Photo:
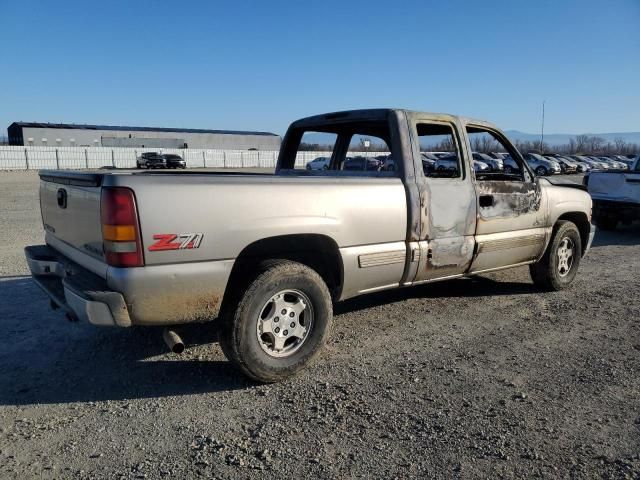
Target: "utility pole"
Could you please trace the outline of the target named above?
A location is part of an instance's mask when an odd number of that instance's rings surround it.
[[[541,134],[541,139],[540,150],[543,154],[544,142],[544,131],[545,111],[545,106],[546,100],[543,100],[542,105],[542,113]]]

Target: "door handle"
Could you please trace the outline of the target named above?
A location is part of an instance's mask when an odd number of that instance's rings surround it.
[[[494,205],[494,199],[493,195],[480,195],[479,198],[479,206],[483,208],[490,207]]]

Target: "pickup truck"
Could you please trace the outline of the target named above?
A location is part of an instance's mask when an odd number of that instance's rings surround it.
[[[628,169],[593,171],[584,177],[583,182],[587,187],[593,201],[593,218],[598,227],[604,230],[613,230],[621,223],[628,224],[636,220],[640,220],[640,155]]]
[[[371,109],[322,114],[293,122],[283,139],[275,173],[218,172],[190,169],[181,172],[125,170],[40,172],[40,203],[46,244],[26,247],[26,258],[34,280],[68,316],[97,325],[128,326],[166,326],[165,337],[179,338],[168,326],[218,319],[219,340],[224,353],[246,375],[261,382],[279,381],[297,372],[315,357],[329,336],[334,303],[362,294],[456,278],[527,265],[535,285],[549,291],[570,286],[596,232],[591,223],[591,199],[581,184],[553,185],[550,179],[536,177],[521,155],[501,131],[490,123],[444,114],[423,113],[397,109]],[[493,171],[475,172],[470,137],[489,136],[520,166],[517,172]],[[344,170],[344,162],[364,137],[385,146],[395,162],[394,170]],[[308,170],[296,158],[306,136],[331,138],[331,157],[326,170]],[[423,167],[423,151],[447,151],[455,166],[443,171]]]

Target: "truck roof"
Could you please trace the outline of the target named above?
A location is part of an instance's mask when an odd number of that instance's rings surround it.
[[[441,120],[450,121],[458,119],[463,123],[468,123],[495,128],[497,127],[492,123],[482,120],[456,115],[444,113],[426,112],[397,108],[380,108],[376,109],[360,109],[340,111],[327,113],[306,117],[298,120],[292,123],[292,127],[296,128],[314,125],[332,123],[339,123],[347,121],[360,121],[383,120],[387,118],[390,113],[397,112],[403,113],[409,116],[416,116],[427,117],[433,120]]]

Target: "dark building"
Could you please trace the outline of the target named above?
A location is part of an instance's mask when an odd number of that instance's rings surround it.
[[[266,132],[259,132],[224,130],[186,129],[93,125],[26,122],[14,122],[7,128],[10,145],[67,147],[71,146],[110,147],[193,148],[206,149],[246,150],[250,149],[263,150],[279,150],[281,140],[278,135]]]

